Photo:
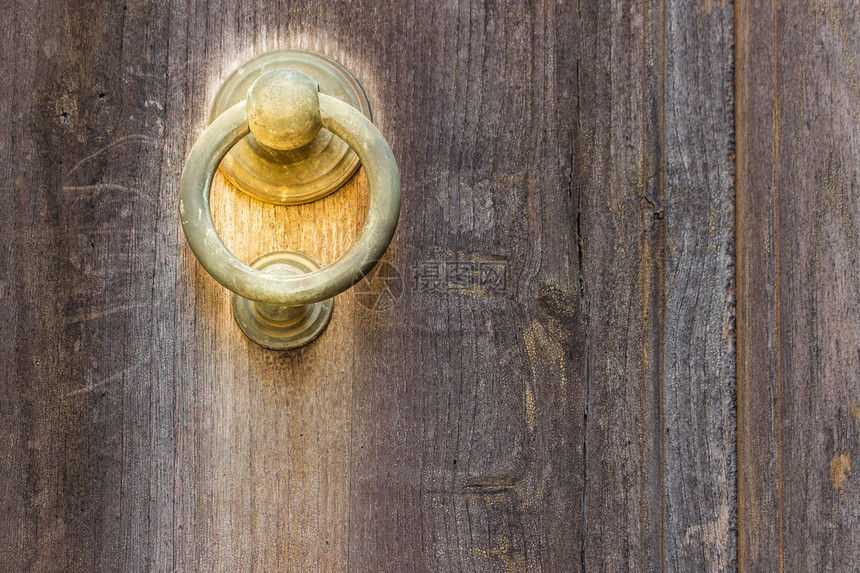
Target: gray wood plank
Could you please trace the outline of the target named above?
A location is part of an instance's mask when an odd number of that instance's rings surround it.
[[[737,183],[738,411],[738,560],[741,569],[779,571],[782,563],[779,435],[777,390],[779,385],[778,364],[779,345],[777,331],[779,327],[775,292],[777,269],[775,234],[776,197],[775,176],[777,172],[773,150],[776,124],[774,110],[775,99],[772,6],[763,2],[738,2],[736,59],[737,87]]]
[[[382,44],[373,53],[393,75],[382,85],[383,124],[396,126],[395,153],[400,158],[404,185],[404,212],[392,260],[409,280],[403,306],[388,314],[356,316],[357,339],[356,378],[354,388],[350,560],[357,570],[482,571],[569,568],[580,565],[582,483],[584,324],[581,317],[575,227],[577,203],[570,186],[570,129],[576,115],[568,72],[555,60],[572,58],[577,39],[569,33],[574,14],[551,3],[482,3],[454,5],[423,3],[408,6],[383,28],[405,31],[402,55]],[[422,282],[435,263],[447,272],[460,267],[500,264],[507,280],[495,293],[478,285],[430,287]]]
[[[665,216],[662,364],[663,371],[664,477],[664,567],[669,570],[723,571],[736,569],[736,410],[734,210],[734,102],[733,3],[716,1],[699,4],[680,2],[665,5],[664,140],[665,198],[654,206],[655,217]]]
[[[156,459],[155,436],[170,420],[151,416],[154,311],[161,302],[155,284],[155,236],[158,226],[159,184],[166,43],[148,41],[163,34],[158,5],[144,5],[125,10],[122,4],[66,6],[56,2],[11,5],[4,23],[5,79],[2,99],[11,122],[3,167],[8,181],[17,181],[18,191],[4,191],[4,235],[11,239],[7,271],[9,342],[4,351],[4,384],[15,405],[9,415],[15,430],[5,435],[17,443],[2,473],[10,481],[8,507],[20,517],[8,525],[22,533],[5,547],[8,567],[41,570],[112,570],[128,563],[145,568],[149,561],[151,468]]]

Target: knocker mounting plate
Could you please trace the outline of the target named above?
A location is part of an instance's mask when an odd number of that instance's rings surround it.
[[[276,150],[262,144],[251,134],[235,145],[222,161],[220,168],[225,177],[245,193],[263,201],[276,204],[293,205],[315,201],[335,191],[351,177],[360,164],[358,157],[344,141],[323,128],[313,141],[301,148],[292,150]],[[285,49],[267,52],[252,59],[233,72],[225,81],[217,92],[209,118],[210,123],[228,109],[246,98],[250,86],[265,72],[281,69],[292,69],[302,72],[318,83],[320,92],[334,97],[351,105],[367,117],[371,117],[369,103],[358,81],[348,70],[335,61],[321,54],[299,49]]]

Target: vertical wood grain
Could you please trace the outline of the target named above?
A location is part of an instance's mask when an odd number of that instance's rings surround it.
[[[665,220],[663,345],[665,461],[664,493],[665,569],[673,570],[721,571],[736,569],[736,513],[735,328],[734,193],[734,87],[732,3],[718,0],[699,3],[671,2],[665,7],[665,146]]]
[[[733,231],[733,89],[731,4],[698,5],[666,2],[640,4],[620,2],[582,6],[583,32],[579,145],[584,149],[580,223],[583,287],[588,313],[587,485],[583,568],[604,570],[657,569],[727,570],[735,565],[734,515],[735,493]]]
[[[777,296],[774,289],[778,287],[778,221],[776,207],[778,173],[774,147],[777,141],[778,118],[775,95],[775,55],[772,49],[774,35],[772,5],[764,2],[739,2],[737,3],[736,110],[738,168],[736,181],[737,195],[738,385],[738,487],[739,567],[745,570],[781,570],[782,554],[781,517],[781,459],[778,357],[779,353]]]
[[[857,501],[858,484],[850,466],[858,459],[858,346],[858,186],[858,136],[860,124],[860,91],[857,68],[860,19],[855,3],[829,1],[798,4],[744,2],[739,5],[738,86],[738,242],[739,358],[740,563],[745,570],[848,570],[856,568],[860,552],[855,530],[860,511]]]

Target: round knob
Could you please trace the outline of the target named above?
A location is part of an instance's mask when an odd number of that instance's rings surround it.
[[[331,316],[332,298],[360,280],[384,254],[396,228],[401,203],[399,171],[390,148],[381,134],[363,114],[349,105],[315,90],[313,81],[297,72],[278,70],[262,75],[249,90],[249,98],[231,107],[212,122],[192,148],[185,165],[180,182],[180,216],[187,241],[201,264],[213,278],[234,293],[234,311],[241,329],[257,343],[270,348],[294,348],[307,343],[321,333]],[[342,139],[355,151],[365,168],[369,190],[368,214],[355,242],[337,260],[322,268],[304,254],[282,251],[261,256],[249,266],[240,260],[224,245],[215,228],[209,204],[212,179],[221,160],[230,149],[253,129],[255,137],[270,138],[265,145],[295,146],[320,128],[314,124],[317,119],[321,125]]]
[[[266,72],[253,83],[248,92],[247,100],[247,112],[249,127],[252,135],[263,144],[273,149],[284,150],[296,149],[308,144],[314,139],[322,127],[317,84],[311,78],[300,72],[288,69]]]

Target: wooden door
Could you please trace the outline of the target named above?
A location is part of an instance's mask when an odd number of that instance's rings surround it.
[[[858,567],[859,484],[850,464],[860,464],[858,232],[860,11],[847,0],[786,6],[755,1],[646,2],[215,0],[208,2],[38,0],[0,5],[0,100],[2,169],[0,266],[2,499],[0,555],[8,570],[55,571],[586,571],[845,571]],[[396,286],[389,292],[369,282],[336,298],[333,319],[319,340],[295,352],[273,352],[249,342],[234,323],[228,293],[200,268],[180,231],[177,190],[184,159],[206,124],[208,107],[226,74],[257,53],[288,46],[317,50],[345,64],[364,85],[376,124],[395,151],[403,181],[403,208],[397,233],[381,266]],[[245,260],[288,247],[329,263],[353,241],[366,212],[367,184],[361,171],[341,191],[309,206],[275,207],[255,202],[216,177],[211,206],[225,243]]]

